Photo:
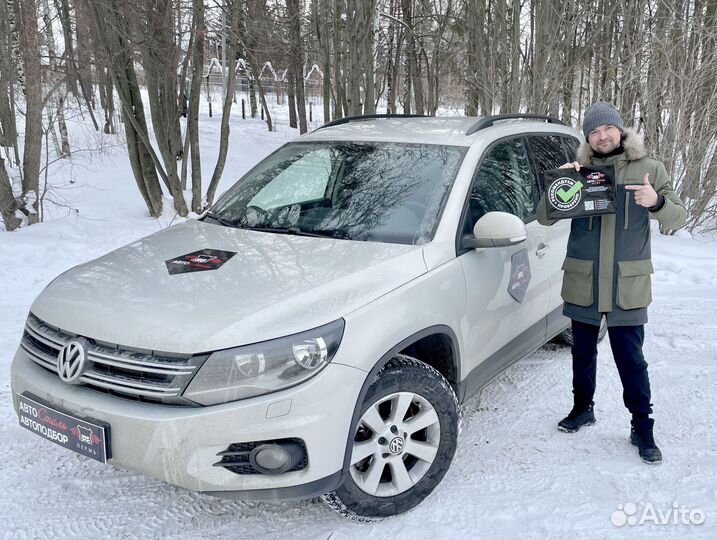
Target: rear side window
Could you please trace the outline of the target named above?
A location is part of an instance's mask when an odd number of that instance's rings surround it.
[[[475,175],[469,201],[470,224],[471,230],[479,218],[489,211],[500,211],[510,213],[527,220],[535,214],[535,187],[522,140],[517,138],[500,142],[488,150]]]
[[[532,136],[528,137],[528,142],[532,156],[539,171],[554,169],[559,167],[568,161],[568,156],[564,148],[560,137],[551,135],[542,135],[540,136]]]
[[[573,137],[560,137],[566,150],[568,155],[569,161],[575,160],[579,146],[580,146],[580,141]]]
[[[527,138],[531,156],[535,169],[537,179],[542,191],[543,185],[543,171],[558,168],[562,165],[575,159],[575,153],[569,151],[568,143],[571,141],[577,150],[577,141],[573,138],[563,137],[555,135],[534,135]]]

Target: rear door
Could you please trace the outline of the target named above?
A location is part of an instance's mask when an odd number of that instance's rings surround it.
[[[526,137],[527,147],[529,151],[532,173],[539,187],[541,197],[544,191],[542,172],[546,170],[558,168],[565,163],[574,160],[579,141],[575,138],[563,135],[547,134],[534,134]],[[551,287],[551,292],[549,304],[550,312],[557,312],[556,317],[560,319],[562,300],[560,295],[562,283],[562,264],[565,256],[570,228],[570,220],[562,220],[549,227],[540,226],[544,237],[543,264],[550,272],[549,278]],[[557,326],[564,325],[567,321],[560,321],[553,317],[549,323]],[[548,331],[552,336],[553,332],[549,327]]]

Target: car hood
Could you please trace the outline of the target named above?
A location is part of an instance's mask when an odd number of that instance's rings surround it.
[[[33,314],[48,323],[72,333],[119,345],[175,353],[198,353],[257,342],[310,329],[335,320],[383,295],[426,272],[421,248],[415,246],[307,237],[250,231],[190,220],[137,241],[90,262],[74,267],[54,280],[39,296],[30,308]],[[207,249],[235,253],[218,269],[170,274],[166,261]]]

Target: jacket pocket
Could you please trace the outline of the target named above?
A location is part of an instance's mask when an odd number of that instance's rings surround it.
[[[593,295],[593,261],[566,257],[561,269],[564,271],[561,295],[564,302],[586,307],[594,304]]]
[[[651,274],[654,272],[651,260],[635,260],[633,261],[622,261],[618,262],[617,305],[623,309],[632,309],[645,308],[650,304],[652,299],[651,292]]]

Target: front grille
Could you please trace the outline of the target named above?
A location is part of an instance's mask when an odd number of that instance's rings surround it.
[[[79,381],[97,390],[137,400],[181,404],[187,404],[180,396],[203,360],[189,355],[171,355],[146,351],[140,351],[90,340],[84,372],[80,376]],[[21,342],[21,347],[35,363],[57,375],[57,357],[61,349],[72,339],[79,336],[65,332],[42,321],[30,313]]]

